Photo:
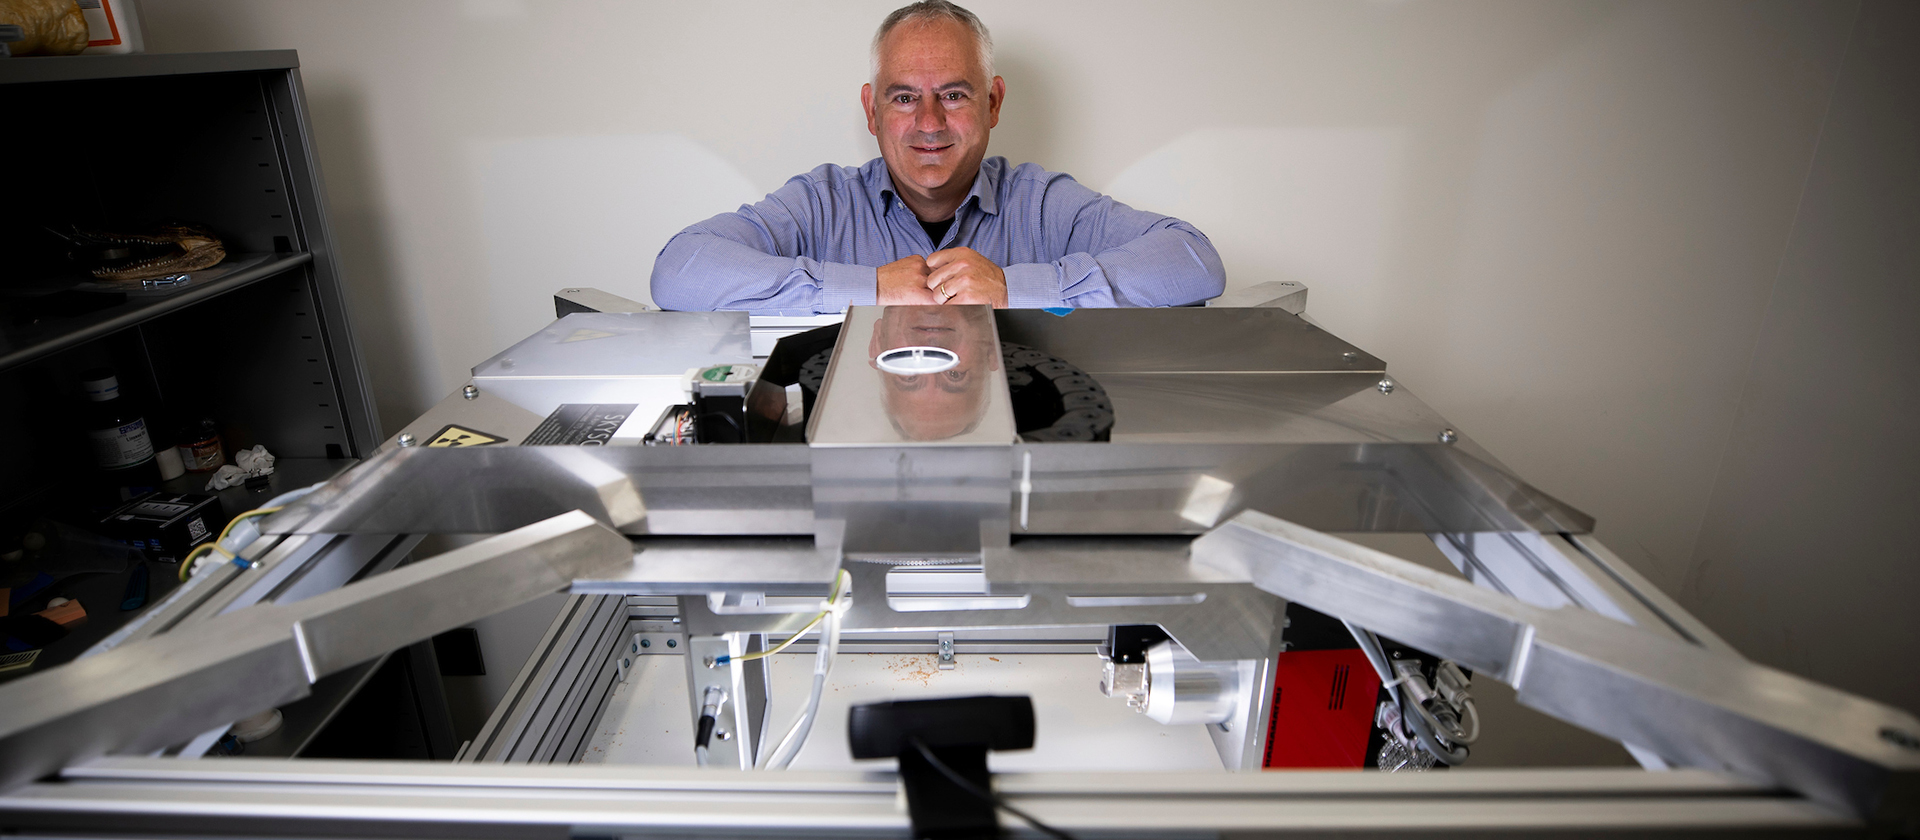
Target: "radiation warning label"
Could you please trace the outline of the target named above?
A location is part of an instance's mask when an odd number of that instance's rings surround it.
[[[481,446],[505,442],[506,438],[453,424],[449,424],[433,436],[424,446],[431,448],[445,448]]]

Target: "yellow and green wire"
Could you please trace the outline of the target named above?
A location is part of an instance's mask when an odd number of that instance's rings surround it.
[[[190,575],[194,562],[205,554],[217,552],[226,556],[229,561],[238,560],[236,556],[218,546],[228,537],[233,528],[243,521],[251,518],[269,515],[282,510],[284,505],[246,511],[234,517],[222,530],[216,538],[193,549],[179,564],[179,579],[184,582]]]

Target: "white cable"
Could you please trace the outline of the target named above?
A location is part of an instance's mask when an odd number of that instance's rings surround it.
[[[1389,680],[1390,669],[1383,649],[1374,634],[1343,619],[1343,623],[1355,639],[1389,691],[1401,713],[1402,718],[1429,753],[1446,764],[1455,765],[1465,762],[1468,752],[1458,745],[1450,748],[1435,735],[1435,730],[1441,728],[1433,715],[1420,704],[1409,700],[1400,689],[1401,678]]]
[[[836,579],[836,588],[821,625],[821,639],[817,649],[812,682],[807,702],[776,748],[763,759],[759,769],[785,769],[804,745],[816,716],[826,680],[831,668],[839,639],[840,616],[850,605],[851,576],[842,572]]]

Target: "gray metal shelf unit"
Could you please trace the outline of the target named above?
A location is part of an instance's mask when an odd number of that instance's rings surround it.
[[[330,232],[295,51],[247,52],[0,59],[0,113],[6,114],[10,152],[0,164],[0,255],[27,252],[46,227],[134,230],[160,222],[191,222],[211,226],[241,269],[163,296],[130,295],[128,300],[78,313],[39,303],[87,278],[0,268],[0,435],[46,445],[0,447],[1,511],[46,482],[35,479],[86,469],[78,434],[66,425],[78,370],[109,360],[134,396],[182,416],[204,414],[218,419],[231,448],[261,443],[283,458],[351,459],[369,455],[382,439],[363,364],[354,341]]]

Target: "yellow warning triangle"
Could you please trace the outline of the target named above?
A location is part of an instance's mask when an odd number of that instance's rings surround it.
[[[581,328],[576,330],[563,339],[561,343],[570,343],[612,337],[615,333],[585,328]]]
[[[425,446],[432,448],[437,447],[443,448],[480,446],[504,442],[506,438],[450,424],[437,433]]]

